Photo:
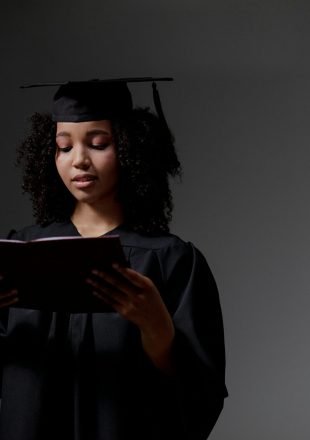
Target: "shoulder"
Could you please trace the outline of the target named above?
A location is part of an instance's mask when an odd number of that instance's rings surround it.
[[[27,226],[17,231],[11,231],[9,238],[15,240],[28,241],[37,239],[42,238],[72,235],[72,231],[70,229],[70,224],[66,222],[61,223],[53,222],[46,225],[40,225],[36,224]]]
[[[131,255],[139,255],[139,258],[152,254],[154,256],[161,266],[166,268],[165,270],[171,271],[174,268],[189,268],[198,263],[198,264],[206,265],[206,260],[204,256],[196,246],[190,241],[185,241],[177,235],[170,233],[164,233],[156,235],[151,235],[135,232],[121,230],[120,235],[123,248],[129,248],[128,250]]]
[[[176,235],[170,233],[152,234],[146,234],[125,230],[120,232],[121,239],[123,246],[130,246],[128,247],[144,250],[151,250],[157,252],[164,252],[170,249],[178,249],[181,251],[186,251],[189,247],[193,246],[190,242],[186,242]]]

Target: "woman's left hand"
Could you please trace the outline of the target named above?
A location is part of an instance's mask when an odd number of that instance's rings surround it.
[[[134,324],[140,329],[142,344],[145,352],[158,367],[170,372],[172,369],[172,357],[171,353],[172,345],[175,333],[173,322],[157,288],[151,279],[130,268],[113,265],[114,270],[117,271],[115,275],[103,271],[95,270],[92,271],[92,276],[85,281],[93,287],[93,294],[102,301],[112,307],[115,311]]]

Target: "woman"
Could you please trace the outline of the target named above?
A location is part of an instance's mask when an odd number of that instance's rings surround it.
[[[118,234],[130,267],[114,266],[114,272],[105,273],[100,267],[94,268],[85,281],[92,287],[93,295],[112,308],[113,313],[61,313],[13,308],[19,297],[15,288],[1,289],[0,347],[2,378],[2,404],[0,414],[0,436],[1,440],[50,439],[57,435],[67,439],[121,440],[130,438],[156,440],[175,439],[202,440],[208,436],[221,411],[226,391],[224,380],[225,361],[221,312],[216,285],[204,257],[194,246],[169,233],[168,225],[171,218],[172,202],[168,178],[180,174],[180,165],[176,155],[172,138],[159,107],[159,118],[144,109],[133,109],[131,96],[125,81],[91,81],[63,84],[54,96],[53,116],[35,114],[32,118],[32,131],[19,150],[19,161],[24,167],[24,190],[31,194],[37,224],[13,234],[13,238],[23,240],[60,236],[97,236]]]

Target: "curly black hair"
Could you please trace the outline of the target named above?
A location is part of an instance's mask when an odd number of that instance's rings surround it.
[[[118,197],[123,208],[125,225],[135,231],[145,233],[155,233],[168,232],[172,214],[173,205],[169,181],[169,177],[181,176],[181,166],[175,150],[173,136],[162,123],[159,118],[147,109],[138,108],[125,118],[111,121],[113,134],[120,167],[120,179],[118,189]],[[29,193],[32,201],[34,217],[37,223],[42,225],[57,221],[67,221],[73,213],[76,201],[63,183],[57,171],[55,163],[55,145],[56,125],[49,114],[34,113],[30,119],[31,123],[31,129],[30,133],[17,149],[17,164],[23,168],[23,191]]]

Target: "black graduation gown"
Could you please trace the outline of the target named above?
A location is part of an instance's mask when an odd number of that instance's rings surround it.
[[[132,268],[151,278],[158,288],[175,324],[176,334],[174,349],[176,360],[176,374],[171,377],[156,369],[142,350],[138,328],[116,313],[61,313],[13,308],[0,311],[0,390],[2,397],[0,413],[0,440],[47,440],[58,437],[75,440],[174,440],[204,440],[212,429],[222,409],[224,399],[227,395],[224,379],[225,359],[222,317],[216,284],[204,257],[191,243],[186,243],[174,235],[146,236],[118,227],[109,233],[119,234],[126,255]],[[63,223],[54,223],[44,227],[30,226],[13,235],[14,239],[27,240],[46,237],[80,235],[71,222]]]

